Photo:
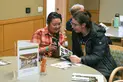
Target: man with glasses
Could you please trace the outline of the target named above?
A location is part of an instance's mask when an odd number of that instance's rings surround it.
[[[91,67],[99,71],[100,72],[106,77],[107,80],[107,82],[111,73],[117,66],[111,54],[110,55],[110,51],[107,38],[105,35],[106,30],[105,29],[105,28],[94,23],[90,20],[90,17],[87,12],[77,11],[79,12],[76,12],[73,16],[71,23],[73,30],[77,33],[78,33],[75,40],[76,41],[76,45],[75,43],[74,46],[73,50],[72,50],[74,55],[71,55],[70,58],[71,62],[76,63],[82,63]],[[82,48],[81,46],[83,43],[85,46],[84,52],[83,50],[82,52]]]

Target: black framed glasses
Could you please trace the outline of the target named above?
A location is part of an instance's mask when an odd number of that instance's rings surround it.
[[[80,24],[76,24],[72,22],[70,22],[71,25],[75,27],[78,26],[80,26]]]

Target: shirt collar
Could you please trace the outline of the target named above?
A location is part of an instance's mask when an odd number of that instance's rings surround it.
[[[44,29],[44,34],[47,35],[52,36],[52,35],[49,31],[47,25]]]

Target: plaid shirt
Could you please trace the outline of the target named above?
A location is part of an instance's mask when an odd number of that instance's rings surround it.
[[[39,44],[39,52],[42,54],[43,53],[43,55],[46,55],[47,53],[44,53],[45,51],[46,52],[46,46],[50,46],[48,45],[52,44],[52,39],[53,37],[49,32],[47,27],[39,29],[33,34],[31,42],[35,42]],[[59,36],[59,45],[62,45],[64,42],[64,36],[60,31]],[[49,53],[49,51],[48,54],[49,56],[53,55],[51,54],[52,52]]]

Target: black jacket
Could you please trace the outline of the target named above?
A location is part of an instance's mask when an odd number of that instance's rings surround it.
[[[105,36],[105,32],[106,32],[104,28],[93,23],[92,22],[92,27],[87,42],[86,40],[85,48],[86,56],[83,56],[83,55],[80,42],[80,36],[81,38],[82,34],[76,34],[78,35],[74,37],[73,35],[72,38],[72,50],[74,54],[82,58],[81,59],[81,60],[83,64],[90,66],[101,72],[104,76],[110,76],[110,74],[114,68],[118,67],[117,66],[113,58],[110,53],[110,49],[109,49],[107,37]]]

